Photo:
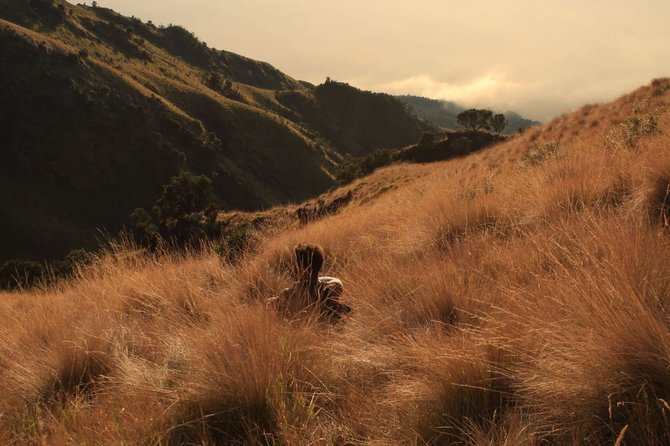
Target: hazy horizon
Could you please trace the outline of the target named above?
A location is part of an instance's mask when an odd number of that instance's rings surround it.
[[[504,5],[488,6],[486,1],[421,0],[411,3],[378,0],[329,2],[298,0],[273,1],[269,0],[215,2],[211,0],[196,0],[189,2],[145,0],[99,0],[98,5],[157,24],[173,23],[186,27],[210,46],[268,62],[292,77],[318,84],[328,77],[365,89],[396,94],[409,94],[453,101],[465,106],[485,106],[501,111],[512,110],[532,119],[546,120],[587,103],[608,101],[656,78],[670,75],[670,29],[665,22],[670,15],[670,2],[655,0],[639,1],[636,6],[602,1],[580,2],[572,0],[546,6],[525,0],[510,1]]]

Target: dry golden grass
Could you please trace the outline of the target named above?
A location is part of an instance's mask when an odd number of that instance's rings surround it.
[[[232,266],[210,252],[150,255],[127,248],[111,252],[70,282],[51,289],[0,295],[0,444],[158,444],[413,445],[666,444],[670,442],[670,319],[670,269],[666,211],[670,178],[670,114],[665,79],[611,104],[587,107],[497,147],[460,160],[425,166],[401,166],[379,171],[365,181],[375,185],[382,178],[406,178],[397,188],[354,203],[335,216],[260,239],[256,251]],[[291,247],[298,242],[321,243],[327,254],[325,271],[342,279],[347,290],[342,300],[355,309],[343,325],[327,326],[310,310],[279,315],[263,304],[290,282]],[[627,118],[658,113],[657,132],[640,132],[631,145]]]

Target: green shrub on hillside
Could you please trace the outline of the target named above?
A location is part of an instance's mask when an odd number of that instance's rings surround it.
[[[379,149],[366,156],[362,157],[350,157],[338,166],[337,176],[336,177],[339,184],[345,184],[351,182],[357,178],[360,178],[371,173],[376,169],[390,164],[395,161],[395,151],[384,149]]]
[[[535,166],[541,164],[546,160],[558,157],[560,152],[560,146],[556,140],[551,140],[540,146],[532,146],[522,158],[523,163],[530,166]]]
[[[206,83],[210,88],[224,96],[234,100],[242,100],[243,98],[239,91],[233,86],[233,82],[229,79],[223,80],[223,76],[217,71],[212,71],[207,74],[205,79]]]
[[[187,62],[202,68],[209,68],[213,61],[212,55],[212,51],[191,32],[180,26],[171,24],[160,30],[162,36],[161,42],[169,52]]]
[[[5,261],[0,268],[0,289],[5,289],[26,288],[37,284],[44,281],[46,272],[43,264],[37,261],[19,258]]]
[[[220,73],[215,71],[213,71],[208,74],[206,78],[206,82],[209,87],[215,90],[217,90],[221,88],[222,84],[222,79],[223,79]]]
[[[658,133],[659,129],[658,124],[658,112],[650,112],[647,116],[643,116],[641,111],[636,109],[634,112],[623,124],[624,130],[623,134],[624,140],[627,146],[631,147],[635,146],[639,138],[643,135],[652,135]]]
[[[23,289],[29,288],[43,284],[49,284],[60,279],[70,277],[78,266],[82,266],[90,264],[95,258],[95,254],[81,248],[71,250],[63,259],[38,261],[33,259],[17,258],[11,259],[0,263],[0,289],[8,290]]]
[[[51,26],[56,25],[64,20],[66,15],[65,10],[63,5],[56,5],[53,0],[30,0],[29,4],[31,8],[39,17],[41,19]]]
[[[211,203],[213,186],[212,181],[205,175],[195,175],[187,171],[182,171],[179,175],[171,177],[169,183],[163,186],[161,194],[150,211],[144,208],[136,208],[129,216],[133,226],[133,234],[137,242],[147,246],[155,246],[158,239],[163,238],[182,246],[191,242],[196,242],[212,234],[218,208]]]
[[[219,256],[229,261],[234,261],[240,258],[250,247],[254,235],[257,230],[253,224],[246,224],[242,225],[234,226],[223,231],[220,242],[215,246],[215,250]]]
[[[212,181],[207,177],[203,175],[194,175],[187,171],[182,171],[179,175],[171,177],[169,183],[163,186],[161,195],[152,209],[162,223],[195,212],[203,210],[208,204],[212,191]]]
[[[633,109],[626,119],[616,128],[611,129],[602,143],[604,146],[617,149],[626,148],[632,149],[636,147],[640,138],[656,134],[660,132],[659,123],[659,110],[650,110],[645,113],[642,106],[638,104]]]
[[[420,149],[424,150],[428,150],[432,149],[439,140],[444,137],[444,134],[441,132],[432,131],[434,132],[424,132],[420,140],[418,145]]]
[[[140,243],[150,243],[159,236],[159,230],[153,216],[144,208],[136,208],[129,216],[131,222],[133,226],[135,236]]]

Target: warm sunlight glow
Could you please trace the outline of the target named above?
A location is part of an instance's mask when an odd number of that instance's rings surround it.
[[[381,90],[394,94],[403,94],[409,91],[421,96],[437,99],[442,99],[450,101],[484,107],[493,102],[502,95],[508,96],[511,104],[513,98],[533,86],[519,84],[506,80],[504,75],[494,74],[489,74],[465,83],[438,82],[425,74],[387,83],[380,86]]]
[[[327,77],[376,91],[434,96],[471,105],[485,105],[500,110],[511,109],[537,119],[546,119],[579,106],[583,103],[609,100],[652,79],[670,73],[670,30],[666,20],[670,15],[670,1],[650,0],[633,3],[598,0],[586,2],[575,0],[548,3],[523,0],[496,3],[480,0],[464,2],[433,0],[402,2],[379,0],[333,2],[294,0],[279,2],[268,0],[245,0],[178,2],[119,0],[100,0],[101,5],[157,23],[176,23],[187,27],[212,46],[270,62],[291,76],[319,84]]]

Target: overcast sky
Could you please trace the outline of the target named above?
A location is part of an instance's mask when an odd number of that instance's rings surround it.
[[[397,94],[412,94],[455,101],[467,106],[484,106],[501,111],[513,110],[532,118],[544,120],[585,104],[611,100],[658,77],[670,76],[670,0],[503,0],[282,0],[98,0],[99,5],[158,24],[174,23],[188,28],[209,45],[268,62],[295,78],[321,84],[327,77],[366,89]]]

